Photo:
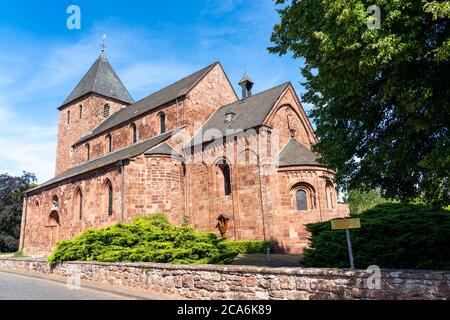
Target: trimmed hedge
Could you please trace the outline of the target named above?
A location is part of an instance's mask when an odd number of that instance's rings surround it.
[[[241,254],[261,254],[266,253],[266,248],[268,247],[272,247],[272,242],[268,241],[256,241],[244,240],[230,241],[229,240],[222,242],[222,244],[221,245],[225,246],[228,250],[236,251]]]
[[[361,229],[351,229],[351,237],[356,268],[366,268],[370,265],[377,265],[382,268],[427,269],[450,269],[450,212],[445,210],[433,209],[427,206],[418,204],[404,204],[389,203],[379,205],[361,214],[352,216],[361,220]],[[349,262],[346,238],[344,230],[332,230],[330,221],[307,225],[307,230],[311,232],[310,243],[310,248],[305,251],[300,261],[301,265],[309,267],[328,267],[349,268]]]
[[[197,232],[191,227],[186,226],[178,227],[172,226],[163,214],[155,214],[137,218],[131,223],[114,225],[100,229],[89,229],[79,236],[71,240],[64,240],[58,243],[55,250],[48,260],[51,265],[64,261],[136,262],[149,261],[153,262],[183,264],[222,264],[231,263],[239,253],[252,253],[262,249],[267,244],[262,241],[245,241],[236,243],[217,237],[214,233],[206,232]]]

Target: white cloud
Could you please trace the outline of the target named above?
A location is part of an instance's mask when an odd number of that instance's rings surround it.
[[[107,44],[106,55],[133,97],[137,100],[217,60],[221,60],[235,88],[245,69],[255,82],[255,93],[289,80],[297,87],[298,69],[295,62],[285,63],[276,55],[268,55],[266,50],[272,23],[262,23],[266,19],[274,19],[272,2],[261,4],[229,0],[211,3],[215,8],[214,13],[227,15],[224,19],[213,25],[199,23],[182,29],[189,39],[181,48],[177,38],[165,38],[165,26],[159,26],[160,30],[152,30],[139,27],[118,26],[110,22],[100,23],[73,42],[37,38],[29,34],[7,34],[1,30],[2,37],[6,34],[9,41],[0,42],[0,173],[21,174],[23,170],[36,173],[41,183],[54,175],[57,127],[56,108],[69,94],[100,53],[99,43],[103,34],[107,31]],[[242,32],[244,26],[252,32]],[[234,20],[230,12],[237,15]],[[240,10],[245,5],[246,10]]]
[[[236,9],[239,4],[243,2],[242,0],[210,0],[205,8],[203,13],[206,14],[217,14],[219,15],[228,13]]]
[[[140,95],[147,95],[179,79],[185,75],[186,76],[195,71],[191,65],[174,62],[167,62],[163,61],[159,62],[154,61],[150,62],[138,62],[121,71],[121,78],[127,86]]]
[[[21,175],[23,171],[33,172],[37,175],[39,182],[47,180],[54,175],[54,158],[56,147],[56,128],[39,125],[28,119],[18,118],[17,115],[10,111],[10,108],[0,105],[0,172],[15,175]]]
[[[2,107],[0,104],[0,124],[2,127],[7,123],[11,116],[11,113],[7,107]]]
[[[71,91],[88,69],[100,53],[99,40],[105,27],[98,26],[76,43],[59,43],[43,41],[30,43],[30,49],[23,49],[18,52],[0,47],[0,172],[15,175],[21,175],[23,171],[35,173],[40,184],[54,176],[57,134],[56,108]],[[164,55],[168,60],[143,59],[154,47],[158,47],[158,53],[170,52],[168,45],[155,38],[144,43],[139,42],[134,29],[121,30],[108,27],[110,41],[115,43],[105,53],[123,81],[133,95],[145,96],[177,79],[194,71],[195,67],[186,63],[176,63],[170,54]],[[139,55],[133,55],[129,52],[139,52]]]

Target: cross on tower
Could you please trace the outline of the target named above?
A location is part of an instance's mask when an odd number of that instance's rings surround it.
[[[102,43],[100,44],[101,48],[101,50],[102,56],[104,52],[106,47],[108,46],[105,45],[106,35],[105,33],[102,38]]]

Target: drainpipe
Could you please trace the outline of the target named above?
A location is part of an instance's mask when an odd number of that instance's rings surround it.
[[[21,228],[19,246],[19,251],[22,250],[23,250],[24,246],[25,237],[26,223],[27,209],[28,197],[26,193],[24,195],[23,203],[23,207],[21,221]]]
[[[121,189],[120,187],[121,192],[120,196],[121,200],[121,213],[120,220],[123,224],[124,220],[124,212],[125,208],[124,197],[125,179],[124,178],[125,165],[123,160],[120,160],[118,163],[119,167],[120,165],[121,179]]]

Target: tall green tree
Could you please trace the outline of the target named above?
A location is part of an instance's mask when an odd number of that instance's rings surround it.
[[[389,202],[381,197],[378,190],[374,190],[364,191],[356,189],[357,190],[350,190],[347,195],[346,200],[349,206],[350,212],[352,214],[359,214],[365,211],[374,207],[379,204]]]
[[[17,251],[19,243],[20,231],[24,191],[25,191],[35,186],[36,179],[34,174],[24,172],[21,177],[16,177],[5,174],[0,174],[0,252],[12,252]]]
[[[337,169],[336,181],[346,189],[366,188],[371,189],[380,188],[383,197],[404,200],[420,197],[428,202],[438,205],[450,204],[450,138],[449,134],[450,116],[450,5],[448,1],[402,0],[294,0],[290,1],[278,0],[280,21],[274,28],[271,40],[274,44],[268,51],[282,55],[291,52],[294,58],[303,58],[305,62],[300,70],[305,78],[306,93],[301,97],[306,102],[314,105],[311,115],[316,123],[319,142],[315,148],[322,156],[322,162]],[[381,14],[380,29],[373,28],[374,16],[368,8],[372,5],[378,5]]]

